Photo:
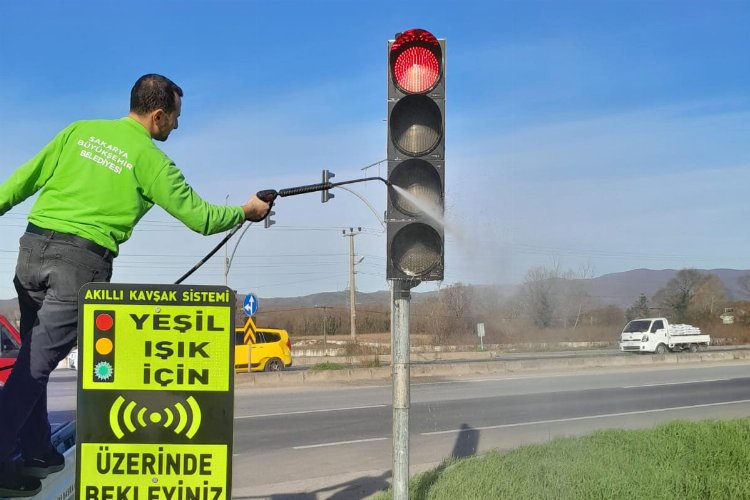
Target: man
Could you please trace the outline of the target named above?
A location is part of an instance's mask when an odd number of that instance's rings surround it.
[[[155,203],[192,229],[206,235],[225,231],[246,220],[260,221],[268,214],[270,206],[253,195],[244,206],[209,205],[188,185],[178,168],[151,140],[165,141],[178,126],[183,92],[174,82],[161,75],[149,74],[138,79],[131,91],[130,113],[124,119],[75,122],[63,130],[35,157],[12,174],[0,187],[0,216],[39,190],[39,196],[29,214],[26,232],[20,239],[19,256],[14,280],[20,308],[22,345],[16,364],[0,396],[0,497],[32,496],[40,491],[42,478],[65,467],[63,457],[52,447],[47,408],[47,385],[50,373],[70,351],[77,339],[77,292],[83,284],[94,281],[109,282],[112,272],[112,262],[121,244],[131,236],[134,226]],[[18,441],[23,461],[20,469],[9,461]]]

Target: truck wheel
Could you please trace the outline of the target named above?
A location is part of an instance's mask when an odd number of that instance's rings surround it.
[[[280,359],[274,358],[272,358],[267,362],[265,367],[265,371],[269,372],[276,371],[282,371],[284,368],[284,366]]]
[[[689,345],[689,352],[694,353],[698,352],[698,345],[693,343]]]
[[[663,344],[659,344],[656,348],[655,353],[661,355],[666,353],[666,346]]]

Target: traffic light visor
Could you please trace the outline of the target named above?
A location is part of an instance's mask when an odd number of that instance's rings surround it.
[[[423,223],[405,225],[394,237],[391,243],[391,257],[394,267],[407,276],[418,278],[428,274],[441,262],[442,248],[442,239],[435,229]]]
[[[439,42],[430,32],[420,29],[412,29],[399,34],[391,47],[389,61],[392,79],[394,83],[402,92],[411,94],[428,92],[435,87],[441,78],[442,68],[442,53]]]

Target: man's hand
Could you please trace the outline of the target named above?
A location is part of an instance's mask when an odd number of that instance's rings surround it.
[[[255,195],[253,195],[246,204],[242,206],[245,215],[245,219],[254,222],[260,222],[267,216],[271,209],[272,205],[263,201]]]

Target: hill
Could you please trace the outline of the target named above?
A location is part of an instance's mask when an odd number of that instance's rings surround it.
[[[669,269],[660,270],[636,269],[623,272],[607,274],[594,278],[577,280],[590,295],[599,299],[603,304],[614,305],[624,308],[631,306],[641,294],[651,297],[657,291],[665,286],[676,274],[679,270]],[[260,296],[259,301],[262,308],[266,312],[297,308],[311,308],[316,306],[333,307],[343,307],[349,303],[349,295],[347,291],[338,292],[325,292],[303,296],[274,298]],[[724,284],[732,300],[750,300],[750,294],[743,290],[738,281],[740,277],[750,275],[750,270],[721,269],[699,270],[699,272],[717,275]],[[388,307],[390,300],[390,291],[380,291],[369,293],[357,293],[356,304],[364,306],[379,306]],[[507,297],[518,291],[521,285],[500,285],[491,287],[485,285],[477,287],[479,291],[489,288],[494,289],[499,295]],[[18,309],[16,299],[0,300],[0,313],[8,316],[17,315]],[[418,304],[436,293],[412,291],[412,303]],[[247,292],[240,291],[236,294],[241,301]]]
[[[642,293],[649,297],[662,288],[676,275],[679,270],[668,269],[662,270],[638,269],[624,272],[608,274],[595,278],[583,280],[579,280],[589,294],[600,299],[605,304],[610,304],[625,308],[631,306]],[[702,273],[716,275],[726,287],[731,300],[745,300],[749,298],[747,293],[743,291],[739,285],[738,279],[742,276],[750,275],[750,270],[716,269],[710,270],[698,270]]]

